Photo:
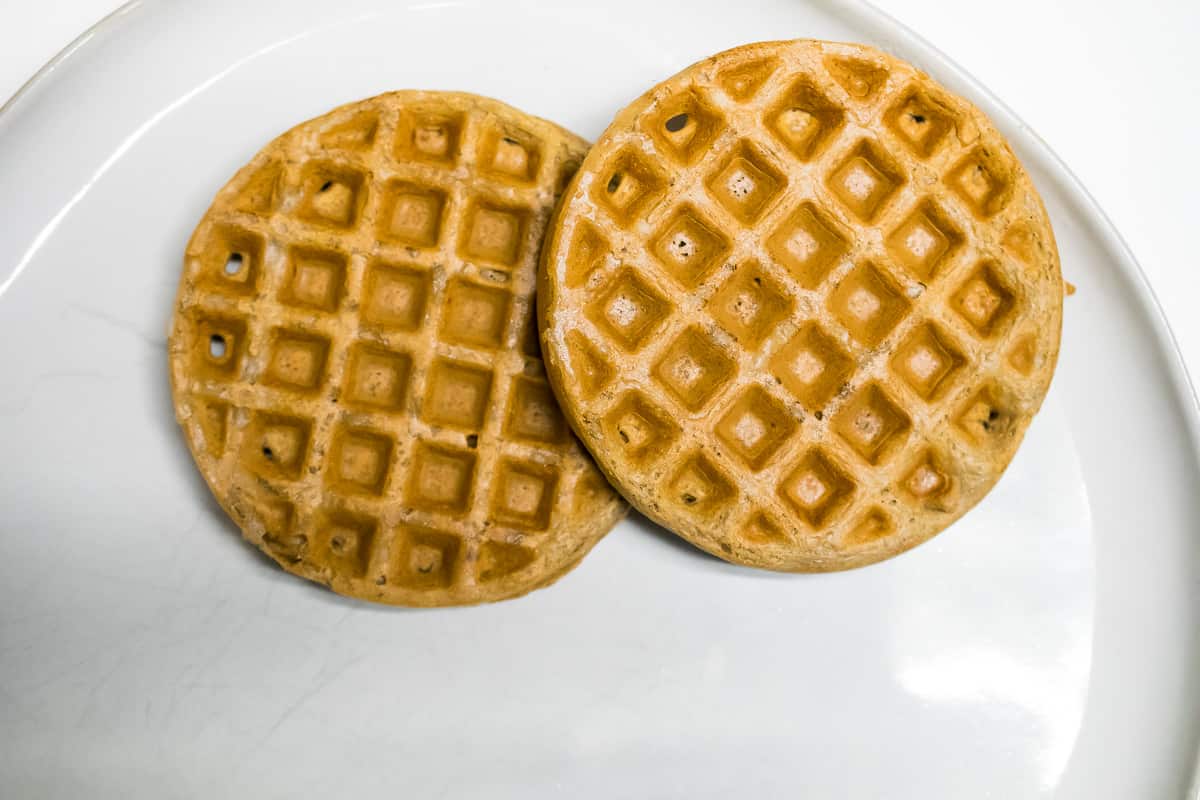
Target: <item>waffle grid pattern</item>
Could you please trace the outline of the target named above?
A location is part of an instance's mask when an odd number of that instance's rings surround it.
[[[706,549],[757,564],[756,550],[777,553],[790,567],[823,568],[864,563],[930,536],[909,523],[921,514],[954,518],[988,489],[1009,458],[1044,392],[1057,348],[1058,324],[1040,330],[1031,320],[1057,320],[1056,296],[1032,249],[1027,179],[1008,150],[980,131],[974,115],[910,68],[861,49],[823,45],[817,63],[796,71],[783,63],[788,54],[707,62],[653,92],[597,145],[564,203],[557,246],[548,255],[553,296],[544,337],[571,378],[562,382],[592,452],[615,451],[600,462],[637,505],[660,519],[682,518]]]
[[[174,372],[191,411],[193,449],[211,485],[230,487],[226,504],[237,518],[258,518],[262,547],[286,567],[384,599],[486,599],[496,581],[515,581],[524,591],[558,576],[612,525],[617,502],[566,427],[544,377],[532,321],[535,264],[553,201],[582,156],[583,143],[535,128],[525,119],[460,99],[398,98],[394,95],[302,125],[258,157],[222,194],[192,240],[178,312]]]

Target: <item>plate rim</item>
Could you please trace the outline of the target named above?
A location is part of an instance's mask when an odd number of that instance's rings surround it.
[[[917,64],[919,69],[936,66],[938,81],[956,83],[965,89],[965,94],[990,117],[1002,121],[1008,138],[1021,144],[1022,160],[1035,163],[1057,178],[1067,200],[1076,207],[1092,231],[1114,257],[1119,271],[1133,288],[1138,305],[1149,322],[1156,346],[1164,355],[1167,374],[1187,430],[1191,456],[1200,469],[1200,396],[1161,302],[1130,245],[1087,187],[1061,156],[1010,107],[977,78],[924,37],[869,0],[797,0],[827,7],[830,14],[850,16],[872,34],[873,44]],[[118,29],[135,12],[146,10],[153,5],[167,5],[166,0],[127,0],[81,32],[36,70],[0,107],[0,131],[14,123],[34,95],[51,87],[59,67]],[[1200,800],[1200,751],[1193,760],[1186,798]],[[20,269],[0,284],[18,277]]]

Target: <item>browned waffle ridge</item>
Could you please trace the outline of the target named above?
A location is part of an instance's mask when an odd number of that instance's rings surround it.
[[[700,547],[729,561],[792,572],[853,568],[895,555],[935,535],[983,498],[1006,468],[1049,386],[1059,347],[1063,288],[1051,225],[1029,177],[1000,134],[979,110],[903,61],[867,46],[802,40],[751,44],[718,54],[659,84],[621,112],[591,151],[568,188],[545,247],[539,286],[539,322],[548,372],[569,421],[615,486],[641,511]]]
[[[492,100],[465,94],[403,90],[350,104],[294,128],[270,143],[219,192],[188,244],[169,342],[170,373],[176,413],[197,464],[218,500],[250,540],[288,571],[325,584],[343,594],[379,602],[419,606],[464,604],[510,598],[550,583],[572,568],[621,516],[625,506],[569,431],[546,383],[533,318],[535,271],[542,239],[555,202],[586,150],[586,143],[562,128]]]

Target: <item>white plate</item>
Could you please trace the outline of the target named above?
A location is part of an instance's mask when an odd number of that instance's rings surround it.
[[[0,792],[6,796],[291,797],[298,795],[441,797],[963,797],[1178,798],[1190,794],[1200,733],[1200,473],[1196,403],[1163,320],[1130,254],[1078,184],[1031,133],[944,57],[859,3],[610,0],[589,11],[583,2],[439,2],[408,6],[386,0],[198,3],[136,2],[80,39],[0,114],[0,757]],[[987,110],[1011,138],[1043,192],[1056,228],[1066,274],[1080,289],[1067,303],[1062,360],[1047,403],[1003,481],[977,509],[937,539],[898,559],[852,573],[786,577],[738,569],[699,554],[639,519],[623,524],[559,585],[521,600],[482,608],[411,612],[351,603],[284,574],[255,556],[207,496],[172,420],[163,338],[185,240],[218,186],[264,142],[288,126],[345,101],[399,87],[459,88],[493,95],[595,137],[615,110],[653,83],[703,55],[743,41],[800,36],[869,41],[916,62]]]

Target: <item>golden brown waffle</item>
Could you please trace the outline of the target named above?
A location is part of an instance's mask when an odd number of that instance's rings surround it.
[[[942,530],[984,496],[1008,464],[1050,383],[1060,343],[1062,283],[1052,231],[1039,196],[1007,144],[981,112],[902,61],[865,46],[798,41],[753,44],[719,54],[668,79],[622,111],[590,152],[566,193],[545,247],[539,286],[539,319],[547,369],[570,422],[611,480],[638,509],[716,556],[748,565],[795,571],[834,570],[862,565],[900,553]]]
[[[532,304],[538,250],[555,201],[587,149],[584,140],[501,103],[465,94],[396,92],[345,106],[294,128],[269,144],[220,191],[190,240],[168,344],[175,409],[197,464],[220,503],[252,542],[288,570],[359,598],[405,605],[451,605],[504,599],[549,584],[573,567],[619,518],[625,507],[570,433],[551,394],[538,351]]]

